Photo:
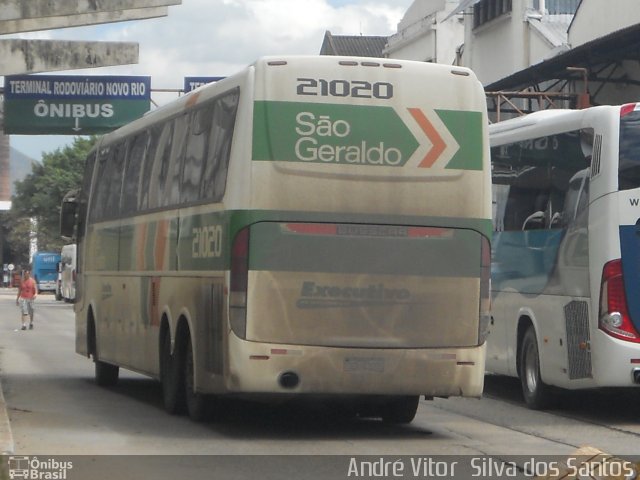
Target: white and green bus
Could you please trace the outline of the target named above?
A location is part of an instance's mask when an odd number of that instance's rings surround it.
[[[399,423],[411,422],[416,412],[419,397],[480,396],[483,388],[490,268],[491,200],[486,108],[483,89],[472,72],[464,68],[388,59],[294,56],[262,59],[235,75],[203,87],[102,138],[88,157],[84,187],[63,202],[62,225],[68,235],[73,220],[78,249],[76,304],[77,353],[93,357],[98,384],[116,383],[120,366],[160,379],[167,411],[176,413],[185,407],[192,419],[201,419],[220,396],[319,397],[351,405],[351,411]]]

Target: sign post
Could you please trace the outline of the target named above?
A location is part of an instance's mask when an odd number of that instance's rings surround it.
[[[4,130],[6,134],[56,134],[85,135],[107,133],[140,117],[150,109],[150,76],[65,76],[21,75],[5,77],[5,113]]]

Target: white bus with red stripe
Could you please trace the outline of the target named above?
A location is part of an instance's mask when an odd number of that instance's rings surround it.
[[[539,112],[490,126],[493,185],[494,236],[493,241],[491,334],[488,342],[487,369],[492,372],[520,377],[526,403],[533,408],[545,408],[555,399],[556,387],[570,390],[611,387],[640,388],[640,109],[638,103],[620,106],[603,106],[580,110],[560,110]]]

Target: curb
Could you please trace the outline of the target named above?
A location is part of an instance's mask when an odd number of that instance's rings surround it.
[[[11,428],[7,411],[7,408],[3,393],[2,384],[2,378],[0,375],[0,455],[11,454],[14,452],[14,442]],[[0,288],[0,295],[15,296],[17,291],[15,288],[4,288]]]
[[[14,454],[14,442],[6,407],[6,403],[3,394],[2,387],[0,381],[0,455],[10,454]]]
[[[605,480],[634,479],[639,478],[640,468],[640,463],[634,464],[631,462],[606,453],[596,448],[588,446],[583,446],[576,450],[572,455],[568,457],[566,463],[556,466],[556,471],[547,475],[536,477],[536,480],[570,480],[578,478],[585,478]]]

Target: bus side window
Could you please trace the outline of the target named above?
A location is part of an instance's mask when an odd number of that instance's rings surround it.
[[[579,172],[570,180],[566,195],[564,209],[562,216],[563,220],[563,226],[567,228],[572,225],[581,212],[587,208],[588,204],[589,178],[590,169],[588,168]]]
[[[168,206],[174,206],[179,204],[180,200],[181,180],[182,166],[184,158],[185,149],[189,127],[189,114],[185,114],[180,117],[174,119],[174,127],[171,154],[167,180],[165,184],[164,202],[163,205]]]
[[[92,180],[97,156],[97,151],[93,150],[88,156],[86,161],[85,168],[83,176],[82,190],[87,197],[91,189]]]
[[[131,142],[127,158],[122,197],[122,213],[127,214],[135,212],[138,204],[138,200],[140,177],[141,169],[148,142],[148,134],[144,132],[135,137]]]
[[[577,131],[570,131],[554,135],[527,140],[492,148],[494,184],[511,185],[502,218],[505,231],[514,230],[557,229],[564,228],[575,216],[575,211],[570,217],[565,206],[568,197],[569,183],[575,174],[589,164],[591,153],[592,131],[588,129]]]
[[[115,146],[111,145],[101,149],[98,154],[98,169],[94,186],[95,193],[93,196],[93,202],[91,208],[90,217],[91,221],[97,221],[108,217],[109,213],[109,206],[110,192],[112,189],[112,183],[120,180],[120,177],[116,178],[114,175],[113,161]]]
[[[497,231],[518,231],[545,228],[544,213],[548,202],[550,185],[548,168],[540,166],[540,162],[535,159],[537,151],[533,149],[533,142],[517,142],[512,144],[492,148],[491,152],[493,163],[492,173],[494,186],[499,185],[499,194],[495,192],[496,210],[495,227]]]
[[[493,229],[497,232],[505,231],[505,212],[510,191],[510,186],[502,184],[493,184],[492,192],[493,198]]]
[[[213,105],[209,105],[203,108],[200,108],[192,112],[184,162],[181,192],[181,204],[199,200],[199,189],[203,166],[207,153],[207,147],[208,137],[213,111]]]
[[[111,180],[108,182],[106,203],[104,207],[104,216],[112,218],[119,215],[120,200],[122,187],[122,183],[124,172],[126,150],[126,144],[123,142],[111,149],[111,153],[108,159],[106,178]]]
[[[153,159],[151,169],[148,192],[149,192],[148,205],[150,209],[156,208],[165,204],[162,199],[164,193],[168,175],[172,141],[173,129],[173,122],[169,121],[164,124],[158,140],[156,150]]]
[[[544,210],[548,197],[548,191],[535,188],[526,188],[515,185],[511,187],[505,209],[504,222],[504,227],[505,231],[540,229],[544,227]]]
[[[97,154],[98,171],[96,173],[96,178],[93,190],[93,202],[91,205],[90,219],[93,221],[100,220],[104,215],[104,208],[107,202],[109,183],[104,180],[108,178],[106,174],[109,163],[109,154],[111,149],[108,147],[106,148],[102,148]]]
[[[141,176],[140,187],[140,193],[138,201],[138,211],[144,211],[150,208],[149,199],[150,199],[151,179],[153,174],[154,164],[158,147],[163,129],[162,126],[155,126],[148,130],[149,142],[144,157],[144,164],[142,168],[143,172]]]
[[[97,151],[93,150],[89,155],[86,161],[82,187],[78,204],[78,226],[77,230],[78,240],[79,241],[84,237],[85,229],[84,223],[86,218],[88,206],[88,196],[91,189],[91,185],[97,157]]]
[[[203,171],[200,187],[200,198],[220,201],[224,194],[225,190],[236,116],[239,98],[239,88],[216,100],[209,135],[207,159]]]

